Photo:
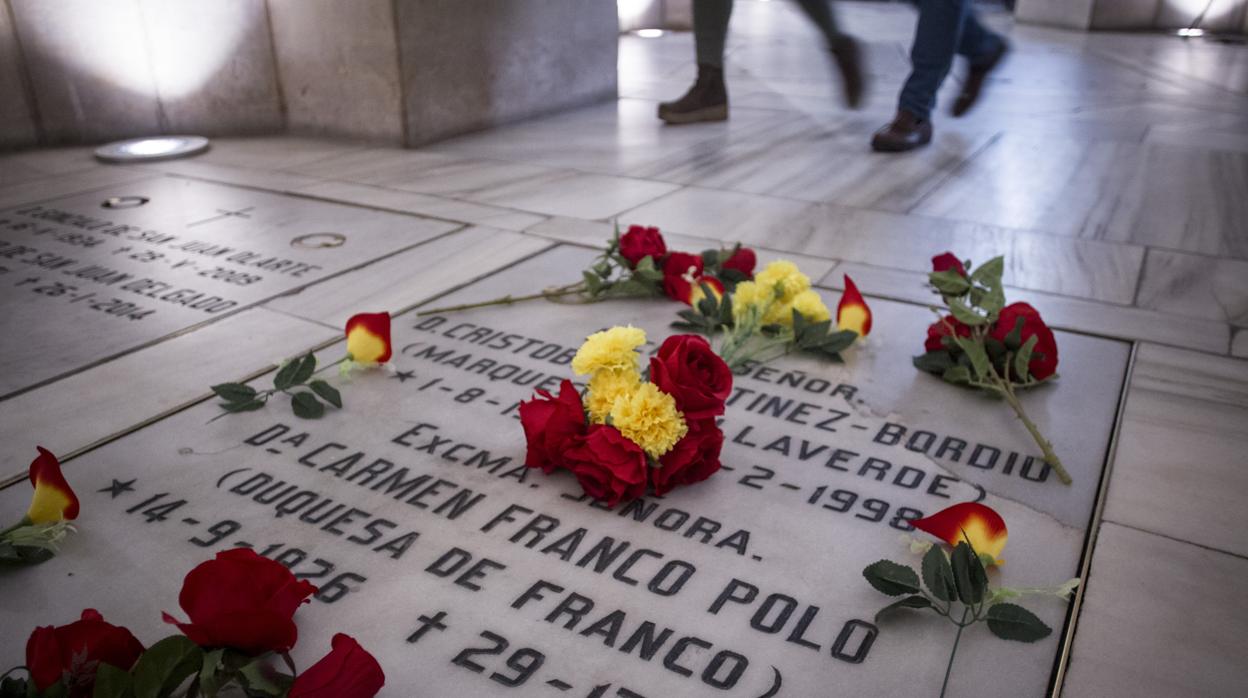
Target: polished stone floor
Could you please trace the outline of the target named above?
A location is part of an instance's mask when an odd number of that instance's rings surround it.
[[[848,272],[867,295],[926,302],[923,282],[931,254],[948,249],[977,260],[1004,253],[1011,298],[1029,300],[1056,326],[1136,342],[1136,356],[1123,411],[1120,437],[1064,692],[1072,696],[1236,695],[1248,679],[1248,536],[1248,308],[1248,48],[1158,35],[1084,34],[1013,25],[1006,14],[990,15],[988,22],[1009,34],[1014,51],[991,80],[984,104],[961,120],[939,112],[933,145],[910,155],[878,155],[866,147],[871,132],[890,117],[905,70],[914,14],[902,6],[843,3],[845,28],[865,41],[872,83],[861,111],[842,107],[827,54],[797,11],[787,3],[738,1],[726,60],[733,117],[724,124],[665,127],[653,117],[657,101],[680,95],[696,73],[689,34],[620,39],[620,100],[412,150],[292,137],[221,139],[202,157],[139,168],[97,166],[85,149],[39,150],[0,156],[0,207],[166,173],[414,214],[471,226],[482,267],[532,253],[549,239],[598,244],[613,222],[649,224],[681,237],[744,242],[807,260],[833,289]],[[341,288],[322,296],[328,318],[345,306]],[[408,303],[450,277],[403,289]],[[941,94],[942,109],[952,101],[956,77]],[[470,272],[453,263],[442,275]]]

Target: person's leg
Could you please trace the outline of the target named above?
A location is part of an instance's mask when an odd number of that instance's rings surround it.
[[[994,69],[1008,50],[1008,44],[1004,38],[986,28],[980,21],[973,9],[967,12],[957,52],[967,58],[970,65],[960,93],[956,99],[951,111],[954,117],[962,116],[976,103],[982,90],[988,73]]]
[[[693,24],[696,56],[699,66],[705,65],[722,68],[727,32],[733,6],[733,0],[693,0]]]
[[[840,32],[830,0],[798,0],[799,4],[811,20],[824,35],[841,75],[846,101],[851,108],[857,106],[860,101],[863,88],[863,74],[857,42],[850,36]]]
[[[707,121],[721,121],[728,118],[727,94],[723,70],[724,51],[728,26],[733,6],[732,0],[693,0],[693,14],[695,49],[698,67],[698,76],[693,86],[678,100],[661,103],[658,107],[658,117],[669,124],[680,124]]]
[[[961,43],[964,23],[969,11],[970,0],[918,0],[919,17],[911,53],[912,71],[902,89],[898,106],[921,121],[927,121],[935,104],[936,93],[950,70],[954,56]]]

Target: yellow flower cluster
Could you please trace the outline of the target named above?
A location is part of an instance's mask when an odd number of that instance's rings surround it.
[[[573,372],[590,377],[583,402],[591,422],[595,424],[611,424],[624,436],[635,443],[652,458],[657,459],[672,449],[687,434],[688,427],[672,396],[659,390],[654,384],[641,381],[639,348],[647,341],[643,330],[629,326],[617,327],[590,335],[574,357],[572,363]]]
[[[779,324],[788,326],[792,324],[792,310],[796,310],[809,319],[816,322],[831,319],[831,313],[818,294],[811,287],[811,280],[790,261],[778,260],[772,262],[756,275],[754,281],[742,282],[736,286],[733,296],[734,319],[739,323],[754,308],[761,314],[761,324]]]

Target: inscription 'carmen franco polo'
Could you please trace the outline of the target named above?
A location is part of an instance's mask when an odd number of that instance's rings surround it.
[[[318,586],[317,612],[298,617],[303,639],[343,630],[358,638],[386,667],[387,695],[584,697],[936,695],[944,674],[952,628],[940,618],[917,616],[874,624],[874,614],[885,602],[862,578],[861,569],[882,557],[914,563],[906,541],[913,520],[959,501],[983,501],[1001,512],[1011,529],[1007,564],[992,573],[1002,585],[1056,584],[1076,574],[1110,433],[1127,350],[1116,342],[1063,334],[1063,376],[1055,387],[1029,394],[1028,411],[1062,442],[1076,485],[1065,488],[1042,465],[1027,434],[997,405],[958,393],[908,366],[929,317],[925,308],[875,300],[875,333],[839,366],[794,357],[739,373],[724,416],[724,469],[704,483],[608,508],[585,497],[572,479],[526,468],[517,406],[537,389],[555,389],[583,337],[605,324],[634,323],[660,342],[674,313],[667,302],[495,308],[442,316],[395,318],[395,372],[372,371],[352,379],[349,406],[318,421],[299,421],[273,409],[211,421],[220,408],[205,403],[91,453],[66,466],[90,517],[88,539],[114,542],[76,546],[21,578],[0,577],[0,595],[24,599],[8,621],[16,629],[66,620],[42,615],[70,598],[98,607],[145,638],[164,632],[151,606],[174,607],[181,572],[220,550],[244,545],[276,559]],[[1042,695],[1048,685],[1061,632],[1031,646],[966,631],[950,687],[953,695]],[[458,303],[501,295],[585,265],[586,250],[558,247],[455,294]],[[1067,608],[1055,599],[1028,604],[1050,626],[1062,628]],[[20,656],[20,631],[0,639],[5,656]],[[0,491],[0,507],[17,508],[25,492]],[[298,645],[294,655],[302,667],[323,649]]]

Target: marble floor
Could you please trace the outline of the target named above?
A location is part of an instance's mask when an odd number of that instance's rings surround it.
[[[165,173],[407,213],[472,227],[473,245],[487,249],[492,234],[519,258],[554,240],[598,245],[614,221],[655,225],[681,238],[742,242],[805,260],[826,273],[821,284],[834,290],[848,272],[868,296],[923,302],[928,258],[946,248],[976,260],[1003,253],[1011,298],[1029,300],[1057,327],[1135,342],[1135,359],[1122,411],[1118,445],[1063,694],[1071,696],[1236,695],[1248,679],[1248,538],[1248,511],[1240,498],[1248,493],[1248,108],[1248,47],[1141,34],[1085,34],[1016,25],[1002,12],[986,19],[1009,36],[1014,51],[990,81],[984,104],[960,120],[939,112],[932,146],[907,156],[873,154],[866,145],[872,131],[890,118],[905,71],[914,13],[900,5],[841,3],[845,29],[864,41],[871,83],[862,110],[843,108],[827,55],[798,11],[788,3],[739,0],[726,55],[732,119],[718,124],[666,127],[653,116],[658,101],[679,96],[695,75],[691,36],[675,32],[656,39],[620,38],[620,99],[412,150],[290,136],[215,140],[212,151],[193,159],[131,168],[98,166],[81,147],[0,154],[0,207]],[[347,307],[339,289],[307,299],[332,327]],[[951,103],[963,65],[941,93],[942,110]],[[435,292],[424,287],[398,299],[396,305],[412,304]]]

